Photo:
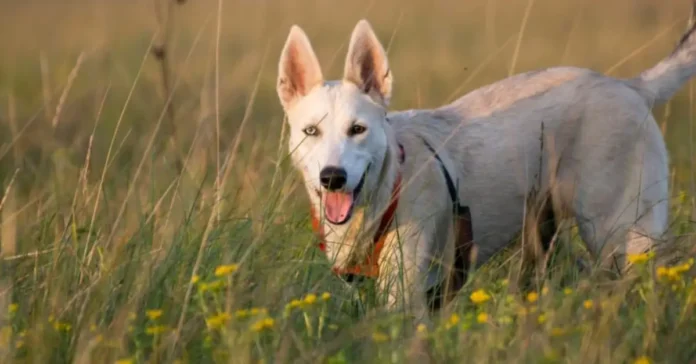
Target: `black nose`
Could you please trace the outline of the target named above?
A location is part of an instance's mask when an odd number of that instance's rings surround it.
[[[328,190],[331,191],[342,189],[346,185],[347,175],[345,169],[338,167],[329,166],[321,170],[320,175],[320,181],[322,186]]]
[[[358,276],[354,274],[350,273],[346,273],[348,274],[343,274],[342,277],[347,283],[361,283],[364,279],[364,277],[362,276]]]

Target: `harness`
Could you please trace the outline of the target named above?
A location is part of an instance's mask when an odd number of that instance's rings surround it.
[[[455,235],[455,251],[454,264],[451,275],[442,282],[427,291],[428,300],[432,309],[440,309],[444,303],[449,302],[465,283],[470,265],[470,258],[473,245],[473,233],[469,207],[461,205],[455,185],[441,158],[432,146],[421,137],[424,144],[431,152],[438,162],[445,179],[453,208]],[[363,264],[350,267],[343,270],[334,269],[334,274],[349,274],[376,278],[379,274],[379,257],[384,245],[387,230],[394,218],[398,204],[401,188],[401,174],[398,172],[392,191],[391,199],[387,209],[383,215],[377,230],[373,238],[372,254],[368,254]],[[311,208],[312,226],[314,230],[320,236],[319,249],[325,252],[325,244],[323,240],[323,230],[313,206]],[[404,163],[405,157],[403,146],[399,143],[399,160],[400,164]]]

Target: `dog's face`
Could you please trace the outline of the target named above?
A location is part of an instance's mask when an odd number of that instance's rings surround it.
[[[385,124],[386,108],[390,100],[392,79],[384,50],[367,22],[361,20],[353,31],[346,61],[343,79],[339,81],[325,81],[315,54],[305,33],[298,26],[293,26],[283,49],[279,65],[277,91],[282,105],[287,115],[290,128],[289,147],[295,167],[301,171],[311,199],[320,204],[320,212],[327,222],[339,228],[350,223],[354,209],[369,197],[369,192],[376,189],[388,146]],[[332,244],[327,244],[327,254],[348,259],[347,255],[332,250]]]

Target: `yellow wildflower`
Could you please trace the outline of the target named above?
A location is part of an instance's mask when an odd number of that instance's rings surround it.
[[[491,298],[489,294],[487,293],[482,289],[479,289],[475,291],[470,295],[470,300],[475,304],[482,304],[486,302]]]
[[[249,310],[250,315],[255,316],[260,314],[264,315],[267,314],[267,309],[265,308],[260,308],[254,307]]]
[[[199,284],[199,290],[202,292],[210,291],[214,291],[220,288],[224,285],[224,282],[220,280],[215,280],[215,281],[208,283],[203,282]]]
[[[244,318],[248,316],[249,316],[249,311],[245,309],[240,309],[235,312],[235,317],[239,319],[240,318]]]
[[[380,332],[376,332],[372,334],[372,337],[373,341],[378,342],[384,342],[388,340],[389,340],[389,336],[388,336],[385,334]]]
[[[163,333],[167,330],[167,327],[163,325],[158,325],[154,326],[150,326],[146,327],[146,331],[145,329],[146,334],[151,335],[157,335]]]
[[[229,264],[227,265],[222,265],[218,266],[215,270],[215,276],[219,277],[226,276],[235,272],[239,269],[237,264]]]
[[[421,323],[417,327],[417,332],[422,333],[426,333],[427,331],[427,327],[426,325]]]
[[[538,294],[535,292],[531,292],[527,294],[527,301],[531,303],[533,303],[537,301],[538,299]]]
[[[630,254],[627,257],[628,262],[632,264],[642,264],[648,261],[652,258],[654,257],[655,253],[653,252],[646,252],[648,253]]]
[[[477,315],[477,322],[482,324],[488,322],[488,314],[482,312]]]
[[[565,288],[563,291],[563,292],[565,295],[569,295],[573,293],[573,290],[570,288]]]
[[[594,304],[592,300],[585,300],[583,303],[584,308],[589,309],[593,308]]]
[[[454,313],[448,318],[448,319],[445,326],[448,329],[452,328],[460,322],[460,318],[458,314]]]
[[[155,320],[162,316],[163,312],[162,310],[158,309],[155,309],[151,310],[147,310],[146,312],[146,316],[151,320]]]
[[[206,319],[206,324],[209,329],[218,329],[225,325],[227,321],[231,318],[231,314],[225,312],[223,313],[219,313],[210,317]]]
[[[134,362],[134,360],[130,358],[123,358],[125,359],[120,359],[115,362],[115,364],[133,364]]]
[[[540,314],[537,319],[538,323],[541,324],[545,323],[546,321],[546,315],[544,314]]]
[[[8,312],[11,314],[13,314],[17,312],[19,307],[18,304],[14,303],[13,303],[8,306]]]
[[[307,305],[311,305],[315,303],[317,299],[317,297],[315,294],[311,293],[309,294],[307,294],[304,299],[304,304]]]
[[[331,295],[329,292],[324,292],[321,297],[323,301],[328,301],[330,299]]]
[[[191,279],[191,283],[194,284],[198,283],[200,280],[200,276],[198,275],[194,275]]]
[[[264,318],[254,323],[251,327],[252,330],[256,332],[260,332],[264,330],[265,329],[269,329],[273,327],[275,322],[274,319],[270,318]]]
[[[646,356],[642,356],[638,358],[632,363],[635,364],[650,364],[651,362],[651,360]]]

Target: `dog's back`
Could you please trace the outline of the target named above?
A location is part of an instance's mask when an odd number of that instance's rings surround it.
[[[594,256],[621,256],[645,251],[665,236],[668,220],[668,154],[660,131],[651,113],[653,105],[669,100],[696,72],[696,35],[692,24],[673,52],[653,67],[630,79],[616,79],[591,70],[573,67],[557,67],[515,75],[468,93],[452,103],[435,110],[397,112],[390,115],[398,138],[403,139],[414,133],[424,136],[434,143],[445,145],[449,162],[459,173],[461,199],[471,206],[480,264],[504,246],[522,229],[525,212],[529,207],[530,194],[534,194],[533,203],[541,205],[540,211],[553,211],[557,221],[567,217],[574,218],[578,224],[581,236]]]

